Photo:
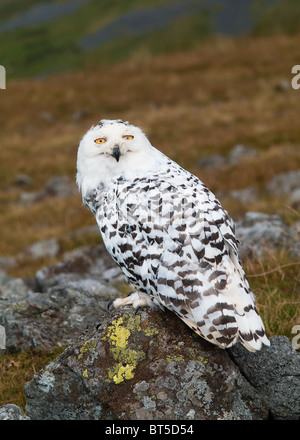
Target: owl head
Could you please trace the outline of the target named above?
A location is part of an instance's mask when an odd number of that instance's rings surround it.
[[[141,129],[135,126],[121,120],[110,120],[102,119],[96,126],[92,126],[90,130],[84,135],[79,145],[77,159],[77,183],[83,194],[96,187],[101,183],[107,186],[112,179],[122,176],[129,178],[134,176],[144,171],[151,166],[154,149]]]

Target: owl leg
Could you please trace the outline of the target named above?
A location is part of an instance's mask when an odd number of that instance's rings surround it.
[[[151,299],[147,295],[140,293],[134,292],[130,292],[128,296],[125,298],[118,298],[114,300],[109,301],[107,305],[107,307],[108,311],[112,305],[115,308],[130,307],[131,305],[135,309],[136,313],[140,307],[147,306],[153,306]]]
[[[107,305],[107,307],[108,311],[112,305],[115,308],[129,307],[132,306],[137,310],[140,306],[141,305],[141,301],[138,293],[134,292],[130,292],[126,298],[118,298],[114,300],[109,301]]]

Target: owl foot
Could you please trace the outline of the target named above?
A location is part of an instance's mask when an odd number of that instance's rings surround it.
[[[107,310],[109,310],[112,306],[115,308],[120,308],[124,307],[124,308],[128,307],[133,306],[135,310],[136,313],[140,307],[140,306],[145,305],[145,301],[144,300],[140,298],[139,294],[135,292],[130,292],[126,298],[118,298],[114,300],[109,301],[107,305]]]

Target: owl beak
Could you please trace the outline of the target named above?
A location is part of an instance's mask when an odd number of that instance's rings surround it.
[[[118,145],[115,145],[113,149],[112,157],[114,157],[115,158],[118,163],[119,161],[119,160],[121,153]]]

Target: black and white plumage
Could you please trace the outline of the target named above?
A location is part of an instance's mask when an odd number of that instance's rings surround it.
[[[113,302],[114,307],[150,305],[171,310],[199,335],[222,348],[227,348],[240,341],[249,351],[259,350],[263,344],[270,345],[264,327],[256,308],[254,297],[238,258],[238,243],[235,237],[233,222],[218,200],[200,180],[153,147],[140,129],[120,120],[102,120],[85,134],[79,145],[77,164],[77,182],[82,194],[84,203],[88,206],[96,218],[105,246],[112,257],[122,270],[135,293],[123,299],[118,299]]]

